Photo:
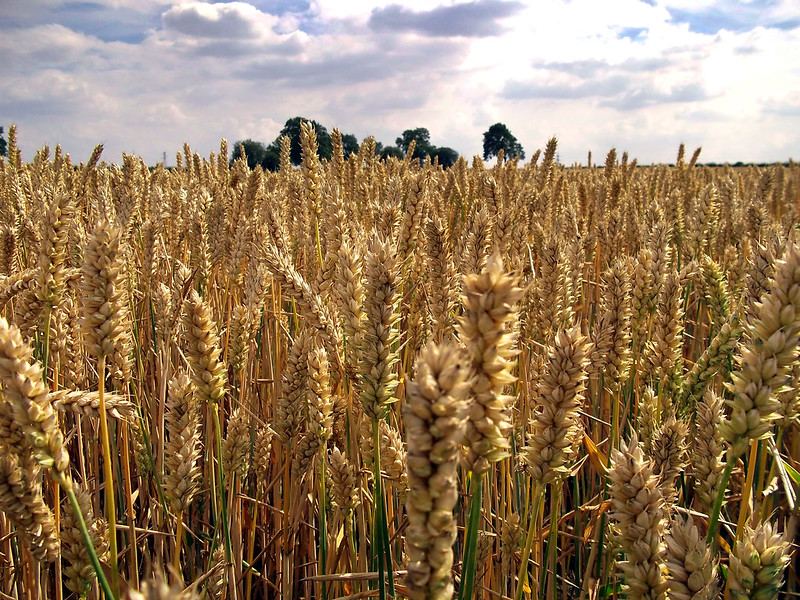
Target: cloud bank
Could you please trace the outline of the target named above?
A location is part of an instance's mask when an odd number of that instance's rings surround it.
[[[777,161],[800,155],[800,7],[790,0],[621,0],[612,4],[586,0],[543,0],[535,4],[506,0],[406,1],[271,0],[223,2],[168,0],[42,0],[36,3],[0,3],[0,74],[5,88],[0,98],[0,125],[18,124],[23,154],[29,159],[41,145],[58,143],[77,160],[84,160],[99,141],[105,143],[107,160],[118,160],[121,152],[136,152],[152,163],[174,155],[185,140],[204,155],[217,147],[220,138],[273,140],[286,119],[300,114],[362,138],[370,134],[388,145],[406,128],[427,127],[435,144],[452,147],[468,157],[481,153],[482,134],[493,122],[505,122],[529,153],[557,134],[561,161],[568,163],[585,160],[587,149],[602,156],[612,145],[645,163],[673,161],[678,144],[702,145],[704,161]]]

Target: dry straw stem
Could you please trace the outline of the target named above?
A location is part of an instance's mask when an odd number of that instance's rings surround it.
[[[568,331],[559,331],[549,352],[548,362],[538,385],[536,411],[532,419],[533,435],[528,446],[522,449],[521,456],[531,477],[541,486],[563,477],[568,473],[582,439],[582,429],[579,411],[583,403],[583,393],[586,377],[588,341],[580,332],[580,328],[576,327]]]
[[[791,365],[797,360],[798,336],[800,332],[800,250],[797,245],[791,245],[786,252],[785,258],[778,263],[770,292],[763,300],[758,310],[758,318],[751,327],[749,339],[738,361],[738,368],[732,375],[732,382],[727,385],[733,397],[726,401],[731,410],[730,417],[722,422],[720,427],[723,437],[730,445],[730,460],[744,453],[752,440],[767,437],[780,410],[780,403],[776,397],[790,382]]]
[[[468,407],[468,420],[465,438],[466,449],[465,468],[477,475],[488,472],[491,464],[508,456],[510,448],[509,434],[512,428],[510,409],[513,398],[503,393],[504,388],[517,380],[511,373],[512,362],[516,354],[516,334],[510,329],[516,317],[514,305],[522,294],[515,277],[505,274],[501,257],[495,253],[489,260],[483,273],[466,276],[464,280],[463,302],[464,312],[459,324],[460,338],[465,347],[472,376]]]
[[[457,468],[459,451],[465,424],[465,398],[470,384],[464,380],[468,370],[460,359],[458,351],[454,347],[429,345],[423,351],[417,363],[416,376],[409,384],[404,412],[409,453],[407,460],[410,490],[406,502],[409,524],[406,540],[409,563],[406,581],[411,599],[451,599],[453,594],[452,568],[453,562],[453,544],[458,536],[453,510],[458,500]]]
[[[612,515],[620,531],[619,540],[627,559],[618,564],[624,576],[628,596],[631,600],[665,598],[667,587],[664,559],[665,551],[663,536],[666,525],[667,511],[657,477],[638,444],[638,439],[635,434],[629,443],[621,442],[621,448],[612,450],[611,488],[610,493],[614,509]]]
[[[731,556],[728,580],[728,587],[731,596],[734,600],[745,599],[770,600],[778,598],[783,582],[783,573],[790,560],[790,544],[774,528],[770,522],[761,522],[754,529],[745,525],[743,538],[736,546]]]

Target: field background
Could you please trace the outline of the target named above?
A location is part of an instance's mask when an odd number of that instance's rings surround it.
[[[230,159],[224,140],[218,154],[203,159],[185,146],[175,169],[153,168],[126,154],[121,165],[103,163],[100,146],[84,163],[45,148],[24,162],[10,133],[8,159],[0,161],[0,307],[0,357],[2,452],[0,463],[0,591],[5,598],[99,596],[86,540],[92,540],[110,594],[199,595],[210,598],[384,597],[447,598],[456,590],[468,597],[629,598],[715,598],[727,586],[732,597],[789,597],[800,589],[791,543],[797,535],[800,295],[800,251],[796,245],[800,176],[798,166],[703,167],[681,147],[674,166],[643,166],[611,149],[600,166],[557,165],[555,138],[527,162],[459,160],[449,169],[413,158],[377,160],[371,138],[345,161],[337,130],[332,161],[319,161],[313,129],[303,126],[303,166],[292,168],[287,138],[276,174]],[[83,527],[72,511],[80,505]]]

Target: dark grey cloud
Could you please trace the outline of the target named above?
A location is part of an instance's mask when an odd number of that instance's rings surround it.
[[[234,70],[233,77],[262,83],[266,81],[280,83],[293,88],[312,88],[331,85],[338,86],[397,78],[423,70],[429,74],[437,67],[446,67],[465,51],[464,45],[456,41],[437,40],[411,46],[402,45],[394,48],[366,49],[362,51],[329,55],[316,59],[304,61],[290,61],[272,58],[253,61],[244,67]]]
[[[604,74],[617,72],[626,73],[636,73],[657,71],[670,65],[672,61],[663,57],[653,57],[651,58],[630,58],[618,64],[612,64],[603,60],[590,59],[567,62],[544,62],[538,61],[533,64],[534,68],[553,72],[569,74],[582,79],[592,79]]]
[[[497,20],[512,16],[522,10],[525,6],[520,2],[505,0],[475,0],[471,2],[439,7],[426,11],[414,11],[397,4],[392,4],[385,7],[373,9],[367,25],[375,31],[384,32],[413,31],[430,37],[489,37],[501,34],[506,30]]]
[[[304,49],[300,41],[294,37],[286,37],[285,39],[275,40],[268,43],[251,40],[221,39],[207,39],[187,45],[178,44],[174,50],[184,56],[203,58],[238,59],[244,59],[248,57],[268,55],[272,57],[280,57],[289,58],[294,57],[302,53]]]
[[[673,88],[666,92],[656,90],[649,86],[627,90],[618,96],[606,99],[600,102],[600,106],[614,108],[618,110],[632,110],[654,105],[677,103],[685,103],[702,101],[711,98],[701,83],[691,83]]]
[[[723,29],[736,32],[748,31],[760,26],[782,30],[789,30],[800,27],[800,10],[795,17],[772,16],[769,10],[781,4],[776,0],[756,0],[749,2],[744,2],[740,0],[730,0],[713,7],[703,7],[695,10],[689,9],[667,8],[672,22],[689,24],[689,31],[706,34],[714,34]]]
[[[206,5],[197,3],[174,6],[163,14],[162,18],[165,29],[175,31],[191,37],[229,39],[240,40],[258,37],[259,31],[252,18],[252,14],[248,15],[245,6],[240,3]]]
[[[125,7],[113,7],[98,1],[64,2],[64,1],[47,0],[39,2],[0,2],[0,21],[4,27],[30,27],[43,24],[51,24],[60,25],[74,31],[95,37],[105,42],[118,41],[130,43],[138,43],[145,39],[149,30],[157,27],[160,23],[161,7],[146,5],[137,10]]]
[[[767,113],[784,117],[800,117],[800,102],[784,102],[774,103],[770,102],[765,104],[764,111]]]
[[[613,76],[599,80],[585,81],[575,84],[561,83],[508,81],[499,95],[503,98],[513,100],[538,99],[574,99],[585,98],[594,96],[603,97],[611,96],[617,93],[629,83],[630,79],[622,76]]]
[[[630,110],[658,104],[693,102],[704,100],[709,97],[701,83],[691,83],[675,87],[667,91],[660,91],[653,88],[651,82],[644,79],[636,73],[604,72],[598,67],[591,77],[582,78],[577,82],[529,81],[508,81],[501,92],[500,97],[511,100],[546,99],[568,100],[573,99],[596,98],[600,107],[611,107],[620,110]]]

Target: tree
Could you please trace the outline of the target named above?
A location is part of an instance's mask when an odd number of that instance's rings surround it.
[[[396,146],[387,146],[381,148],[380,151],[376,150],[382,159],[385,160],[391,156],[401,160],[404,158],[404,153],[401,149]]]
[[[266,157],[268,149],[263,143],[251,139],[247,139],[242,141],[237,141],[234,145],[233,153],[230,160],[231,164],[236,160],[242,156],[242,148],[244,151],[249,169],[262,165]]]
[[[4,157],[7,156],[7,143],[4,136],[4,128],[0,125],[0,156]]]
[[[459,154],[453,149],[449,147],[438,147],[433,149],[432,158],[437,158],[440,165],[445,168],[451,167],[455,164],[459,157]]]
[[[523,148],[516,138],[503,123],[495,123],[483,134],[483,156],[484,160],[497,156],[500,150],[502,149],[506,158],[509,159],[518,156],[524,160],[525,156]]]
[[[344,158],[346,159],[352,154],[357,154],[359,150],[359,145],[356,136],[352,134],[342,134],[342,143]]]
[[[415,149],[412,158],[418,158],[422,160],[434,151],[434,147],[430,143],[430,133],[428,128],[418,128],[405,130],[400,137],[397,138],[395,142],[397,146],[404,154],[407,153],[412,141],[416,142]]]
[[[300,134],[301,122],[306,121],[310,122],[314,128],[316,133],[318,146],[318,153],[320,158],[331,159],[333,149],[331,137],[326,128],[315,121],[302,117],[298,116],[287,120],[278,137],[274,143],[279,147],[279,141],[281,136],[285,135],[289,137],[291,141],[291,160],[294,165],[299,165],[302,161]]]

